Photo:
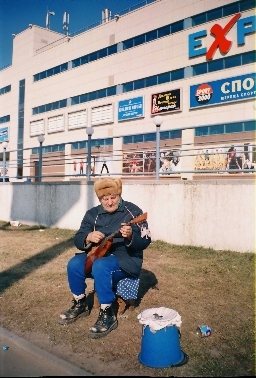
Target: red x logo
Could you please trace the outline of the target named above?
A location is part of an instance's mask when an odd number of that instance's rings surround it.
[[[232,44],[232,42],[228,40],[225,36],[232,27],[240,17],[242,13],[238,13],[229,21],[227,25],[223,28],[218,24],[214,24],[210,30],[211,34],[215,36],[215,39],[211,46],[206,54],[206,58],[209,60],[212,60],[213,56],[218,47],[222,53],[227,53],[229,50]]]

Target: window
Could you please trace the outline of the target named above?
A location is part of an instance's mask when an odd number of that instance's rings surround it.
[[[167,73],[159,74],[158,77],[158,84],[161,84],[166,82],[170,82],[170,72],[165,72]]]
[[[202,64],[198,64],[194,66],[193,67],[193,76],[199,75],[207,73],[207,63],[200,63]]]
[[[103,49],[98,51],[98,54],[99,58],[103,58],[103,57],[107,56],[107,48],[105,48]]]
[[[208,126],[204,126],[206,127],[195,128],[195,136],[205,136],[209,134],[208,131]]]
[[[97,52],[92,52],[94,53],[89,54],[89,60],[88,58],[89,62],[91,62],[97,60]]]
[[[224,68],[224,60],[222,59],[218,59],[216,60],[215,60],[208,62],[208,72],[211,72],[221,70]]]
[[[83,94],[79,96],[80,100],[80,103],[87,102],[88,100],[88,94]]]
[[[143,135],[142,134],[140,135],[134,135],[134,143],[144,142],[143,141]]]
[[[134,38],[134,46],[135,46],[145,43],[145,34],[141,35],[140,35]]]
[[[239,11],[239,2],[234,2],[234,3],[227,5],[223,7],[223,17],[228,16],[232,14],[238,13]]]
[[[10,115],[5,116],[1,117],[0,118],[0,123],[5,123],[10,121]]]
[[[182,136],[182,130],[171,130],[170,133],[170,139],[174,139],[181,138]]]
[[[79,96],[74,96],[76,97],[72,97],[71,100],[71,105],[74,105],[79,104]]]
[[[241,123],[236,123],[226,124],[225,127],[226,130],[225,131],[226,133],[230,133],[241,132],[243,131],[242,123],[240,122]]]
[[[91,101],[97,99],[97,91],[93,91],[93,92],[88,93],[88,101]]]
[[[210,126],[209,129],[209,135],[213,135],[222,134],[224,133],[224,125],[213,125],[215,126]]]
[[[244,122],[244,131],[255,131],[256,129],[256,122],[254,121],[246,121],[248,122]]]
[[[125,50],[130,48],[133,47],[133,38],[130,39],[123,42],[123,49]]]
[[[231,56],[224,59],[224,62],[225,68],[230,68],[238,66],[242,65],[241,64],[241,55],[239,54],[237,55]]]
[[[206,21],[206,13],[202,13],[197,15],[196,15],[192,17],[192,26],[196,26],[202,24],[202,23],[206,23],[207,19]]]
[[[151,141],[155,141],[156,139],[156,133],[147,133],[149,134],[145,134],[144,137],[144,141],[146,142]]]
[[[132,136],[124,136],[123,139],[123,144],[127,144],[132,143],[132,138],[133,140]]]
[[[151,31],[147,33],[146,33],[145,37],[146,35],[146,42],[149,42],[153,40],[157,39],[157,30],[152,30],[154,31]]]
[[[252,51],[242,54],[242,65],[251,63],[255,63],[256,59],[255,60],[256,56],[256,55],[255,51]]]
[[[184,78],[184,70],[183,68],[181,69],[175,70],[171,72],[171,81],[179,80]]]
[[[166,25],[168,26],[165,26],[161,28],[158,29],[158,38],[160,38],[170,34],[170,25]]]
[[[80,58],[76,58],[78,59],[72,60],[72,68],[74,68],[80,65]]]
[[[116,94],[116,86],[112,86],[112,87],[107,88],[107,96],[117,95]]]
[[[102,90],[98,90],[98,98],[102,98],[106,97],[106,89],[100,89]]]
[[[145,87],[154,86],[152,85],[157,85],[157,75],[153,76],[152,76],[145,79],[146,83],[145,82]]]
[[[242,0],[244,1],[240,1],[240,11],[246,11],[246,10],[255,8],[255,0]]]
[[[113,45],[108,47],[108,55],[111,55],[117,52],[117,44]]]
[[[140,79],[135,81],[134,82],[134,90],[140,89],[145,87],[144,80],[145,79]]]
[[[176,23],[171,24],[171,33],[179,32],[180,31],[184,29],[183,23],[183,19],[182,21],[174,22]]]
[[[132,91],[133,89],[133,82],[131,82],[123,84],[123,90],[124,94],[126,92]]]
[[[82,65],[88,63],[89,59],[89,55],[84,55],[86,56],[82,56],[80,59],[80,64]]]
[[[160,132],[160,139],[163,140],[169,139],[169,131],[163,131],[165,132]]]
[[[215,20],[222,17],[222,8],[218,8],[207,12],[207,16],[206,17],[208,22],[211,21]]]

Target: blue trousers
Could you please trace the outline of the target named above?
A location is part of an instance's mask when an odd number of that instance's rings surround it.
[[[120,280],[131,276],[124,271],[120,269],[116,256],[111,255],[109,256],[100,258],[94,261],[92,268],[92,275],[94,279],[94,283],[95,289],[97,293],[99,302],[101,304],[108,304],[112,303],[115,299],[115,293],[113,289],[115,289],[117,284]],[[81,253],[74,256],[70,259],[67,265],[67,274],[69,286],[72,293],[78,296],[85,293],[86,286],[86,275],[84,271],[85,264],[87,255],[85,253]]]

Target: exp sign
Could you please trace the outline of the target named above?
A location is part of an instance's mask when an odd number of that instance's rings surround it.
[[[230,19],[228,21],[224,27],[217,23],[212,26],[209,33],[207,33],[207,30],[202,30],[192,34],[189,34],[188,39],[188,49],[189,59],[201,55],[206,55],[206,60],[212,60],[215,53],[218,48],[222,54],[226,54],[230,49],[232,45],[232,41],[228,40],[228,33],[236,23],[237,25],[237,45],[239,46],[245,44],[245,36],[254,33],[256,30],[256,15],[240,19],[242,13],[237,13]],[[209,34],[214,38],[210,46],[206,47],[203,46],[203,39]]]
[[[254,73],[238,76],[224,79],[196,85],[190,86],[190,108],[195,108],[224,103],[236,101],[241,101],[256,97],[256,74]]]

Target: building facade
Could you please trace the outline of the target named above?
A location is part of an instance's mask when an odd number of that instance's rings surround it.
[[[225,173],[226,169],[244,170],[247,162],[251,170],[256,164],[255,131],[255,41],[256,21],[254,0],[220,0],[212,2],[207,0],[158,0],[143,2],[136,10],[110,18],[93,28],[75,35],[65,35],[33,25],[14,37],[12,65],[0,71],[0,143],[7,139],[6,162],[10,181],[25,180],[28,176],[37,181],[40,158],[38,136],[43,135],[42,152],[43,167],[42,174],[47,180],[74,180],[87,174],[88,135],[85,131],[92,126],[94,132],[91,138],[92,174],[116,174],[148,177],[156,171],[156,130],[160,130],[160,177],[193,178],[200,172],[215,172]],[[162,125],[156,126],[153,120],[156,115],[162,116]]]

